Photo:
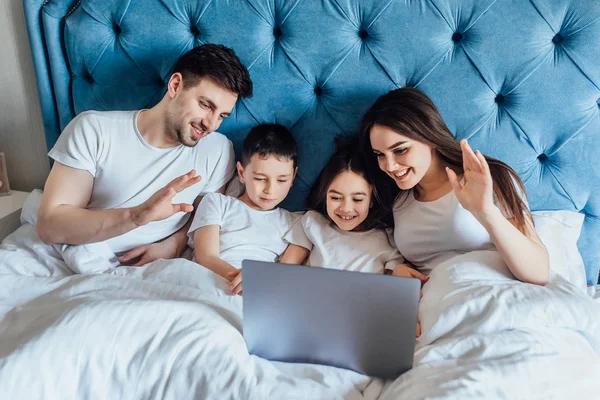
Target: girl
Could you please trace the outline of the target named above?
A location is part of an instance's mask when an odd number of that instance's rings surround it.
[[[437,264],[454,256],[474,250],[496,248],[515,277],[521,281],[543,285],[548,281],[549,263],[547,251],[536,234],[522,183],[515,171],[502,162],[473,151],[465,139],[458,143],[445,124],[437,108],[425,94],[414,88],[402,88],[390,92],[380,97],[363,117],[359,134],[360,148],[369,150],[364,156],[369,176],[375,183],[384,207],[393,208],[395,243],[400,252],[421,271],[428,272]],[[395,271],[396,275],[417,277],[416,271],[404,264]]]
[[[383,210],[375,198],[371,184],[366,180],[365,170],[356,158],[351,156],[350,146],[338,150],[331,158],[322,171],[307,200],[310,211],[297,221],[284,237],[290,244],[280,259],[281,263],[302,264],[306,261],[306,265],[365,272],[378,273],[391,272],[403,259],[395,247],[389,232],[380,228],[380,220]]]

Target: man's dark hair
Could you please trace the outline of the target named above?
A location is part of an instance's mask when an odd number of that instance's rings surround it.
[[[207,76],[216,81],[219,85],[243,98],[252,97],[253,85],[248,71],[246,68],[235,54],[233,50],[222,45],[212,44],[205,44],[192,49],[180,57],[175,64],[173,68],[173,73],[179,72],[183,77],[184,87],[194,87],[203,77]]]
[[[260,158],[266,158],[271,155],[277,157],[278,159],[283,158],[292,161],[294,169],[297,164],[298,153],[297,148],[297,144],[291,132],[285,127],[279,124],[265,124],[258,124],[252,129],[243,142],[241,162],[244,168],[248,165],[252,156],[258,154]]]

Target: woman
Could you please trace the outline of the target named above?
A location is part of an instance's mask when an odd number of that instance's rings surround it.
[[[500,161],[473,151],[466,140],[456,141],[433,103],[425,94],[414,88],[404,88],[391,91],[378,99],[363,117],[359,134],[360,149],[370,149],[364,157],[383,204],[393,210],[396,244],[402,255],[421,271],[427,273],[437,264],[456,255],[475,250],[496,248],[514,276],[521,281],[542,285],[547,282],[549,273],[548,253],[536,233],[525,195],[524,186],[516,173],[508,166]],[[427,277],[405,264],[396,267],[395,275],[416,277],[424,281]]]

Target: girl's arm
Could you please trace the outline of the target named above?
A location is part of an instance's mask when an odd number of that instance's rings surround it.
[[[310,253],[309,249],[293,244],[289,244],[288,246],[282,255],[279,260],[280,263],[291,264],[295,264],[299,265],[304,263]]]
[[[549,272],[549,259],[547,251],[537,235],[532,221],[528,218],[526,222],[526,230],[524,234],[520,231],[504,216],[499,208],[494,204],[493,195],[493,182],[487,161],[480,152],[474,153],[464,138],[461,145],[463,155],[464,185],[461,184],[455,172],[446,167],[447,174],[454,191],[462,206],[473,214],[478,221],[485,227],[497,249],[510,270],[517,279],[525,282],[543,285],[547,283]]]
[[[196,262],[230,281],[237,275],[238,270],[230,264],[220,258],[220,248],[219,233],[220,229],[219,225],[209,225],[197,229],[194,233],[194,251]]]

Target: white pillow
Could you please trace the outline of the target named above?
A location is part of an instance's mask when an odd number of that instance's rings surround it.
[[[536,211],[532,213],[537,232],[541,240],[548,250],[549,255],[551,272],[559,275],[574,285],[585,291],[587,288],[587,282],[584,263],[581,255],[577,247],[577,242],[580,236],[584,218],[583,214],[571,211],[561,210],[556,211]]]

